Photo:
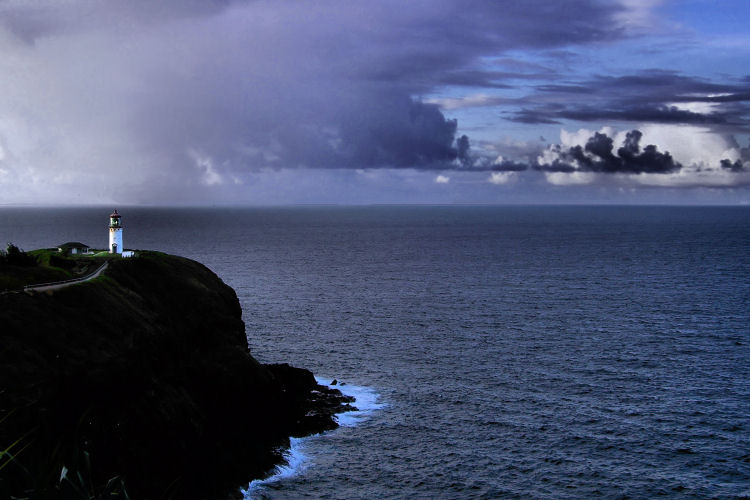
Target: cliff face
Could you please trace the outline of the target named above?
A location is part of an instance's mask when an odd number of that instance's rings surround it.
[[[187,259],[144,251],[138,258],[115,260],[100,279],[41,294],[0,294],[0,420],[0,450],[21,439],[13,450],[16,454],[0,472],[0,496],[31,491],[36,498],[59,496],[61,467],[81,471],[87,454],[92,464],[84,469],[90,487],[99,488],[114,476],[122,476],[131,498],[216,498],[254,477],[261,477],[279,458],[277,448],[289,442],[287,437],[336,427],[331,414],[342,409],[341,395],[316,386],[312,373],[284,365],[263,366],[249,355],[240,308],[235,292],[203,265]]]

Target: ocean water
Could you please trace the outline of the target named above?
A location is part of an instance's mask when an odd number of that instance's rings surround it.
[[[264,362],[287,362],[310,369],[322,380],[344,382],[343,390],[358,394],[363,412],[341,418],[344,425],[335,431],[294,442],[289,465],[268,481],[247,486],[247,498],[415,498],[750,497],[750,207],[332,207],[179,209],[118,207],[123,216],[125,247],[161,250],[199,260],[217,272],[239,294],[252,355]],[[76,209],[0,209],[0,238],[30,250],[74,240],[105,248],[107,216],[113,207]]]

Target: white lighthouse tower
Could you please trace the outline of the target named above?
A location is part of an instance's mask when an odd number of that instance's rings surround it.
[[[122,233],[121,216],[115,208],[114,213],[110,214],[109,233],[109,253],[113,253],[122,254],[123,250]]]

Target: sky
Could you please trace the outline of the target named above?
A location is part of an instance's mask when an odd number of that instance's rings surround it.
[[[174,205],[614,203],[750,205],[750,3],[746,0],[415,0],[407,2],[391,0],[247,0],[0,0],[0,205]]]

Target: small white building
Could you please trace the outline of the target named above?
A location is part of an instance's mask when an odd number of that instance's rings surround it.
[[[89,246],[79,242],[68,242],[58,246],[57,248],[60,253],[72,255],[80,254],[84,254],[89,252]]]
[[[122,254],[123,250],[121,215],[120,215],[115,208],[114,213],[110,214],[109,233],[109,253],[113,253]]]

